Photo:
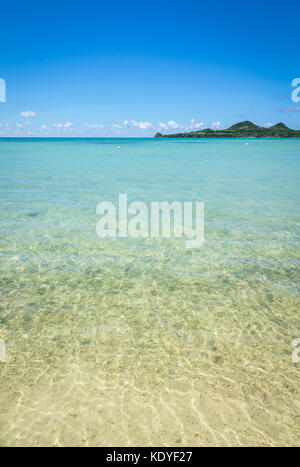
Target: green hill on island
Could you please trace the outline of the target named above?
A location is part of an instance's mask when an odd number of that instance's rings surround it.
[[[195,131],[182,133],[168,134],[164,135],[156,132],[155,137],[182,138],[190,138],[213,137],[233,137],[237,138],[248,137],[258,138],[263,137],[300,137],[300,130],[293,130],[289,128],[283,123],[279,123],[269,128],[261,127],[249,121],[246,121],[235,124],[226,130],[218,130],[206,129],[199,131]]]

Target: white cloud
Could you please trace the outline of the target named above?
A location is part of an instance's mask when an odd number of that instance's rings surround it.
[[[168,122],[168,127],[171,129],[176,129],[178,128],[178,124],[174,121],[172,120]]]
[[[272,127],[273,125],[273,123],[269,122],[265,123],[264,122],[264,126],[268,128]]]
[[[74,125],[70,122],[66,122],[64,123],[54,123],[53,126],[54,128],[59,129],[71,129],[73,126]]]
[[[32,117],[36,116],[36,113],[32,111],[28,110],[26,111],[24,111],[20,113],[21,116],[26,117]]]
[[[168,128],[167,124],[163,123],[164,122],[159,122],[159,128],[165,130],[169,129]]]
[[[23,128],[23,125],[18,123],[16,123],[16,126],[19,128]]]
[[[220,121],[216,121],[218,122],[213,122],[212,124],[212,128],[214,129],[218,129],[222,126],[221,125]]]
[[[4,135],[4,136],[11,131],[10,126],[9,128],[9,124],[5,123],[7,124],[0,124],[0,128],[2,128],[0,132],[0,135]]]
[[[143,130],[145,129],[152,128],[152,124],[148,122],[140,122],[139,124],[139,128]]]
[[[124,121],[127,123],[127,128],[131,125],[132,126],[143,130],[147,129],[152,128],[153,125],[149,122],[145,122],[141,121],[139,122],[132,120],[131,119],[130,124],[128,121]],[[128,123],[129,125],[128,127]]]
[[[118,124],[112,124],[111,129],[114,130],[122,129],[122,125]]]
[[[99,130],[104,128],[104,126],[100,124],[93,124],[85,123],[84,126],[84,128],[89,129],[95,129]]]
[[[40,131],[41,132],[47,132],[48,134],[48,129],[47,125],[43,124],[42,126],[41,124]]]
[[[202,122],[196,123],[195,119],[191,119],[190,125],[190,129],[199,129],[204,127],[204,123]]]
[[[179,127],[179,125],[174,121],[172,120],[167,123],[159,122],[159,128],[163,130],[172,129],[178,129]]]
[[[123,124],[112,124],[111,130],[116,130],[124,128],[128,129],[133,128],[137,128],[142,130],[146,130],[152,128],[154,128],[153,127],[152,123],[148,122],[131,120],[125,120],[124,119]]]

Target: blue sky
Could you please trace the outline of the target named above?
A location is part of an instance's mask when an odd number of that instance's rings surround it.
[[[108,2],[87,0],[83,2],[59,1],[41,2],[29,1],[1,3],[0,54],[0,78],[5,79],[7,88],[6,103],[0,103],[0,136],[151,136],[158,130],[170,132],[206,127],[226,127],[235,122],[248,119],[264,126],[282,121],[294,128],[300,128],[300,105],[291,101],[292,80],[300,76],[299,46],[300,4],[298,0],[245,2],[233,0],[195,1]]]

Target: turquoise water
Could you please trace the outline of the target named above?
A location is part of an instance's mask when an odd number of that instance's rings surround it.
[[[0,363],[0,444],[6,446],[29,445],[72,446],[170,445],[174,446],[211,445],[296,445],[300,443],[299,363],[292,362],[292,340],[300,337],[299,302],[299,187],[300,141],[296,139],[212,139],[198,140],[176,139],[123,139],[15,140],[0,140],[0,259],[0,337],[6,342],[6,363]],[[96,234],[97,206],[102,200],[117,202],[119,193],[128,193],[128,201],[205,201],[205,244],[200,250],[186,250],[183,239],[100,239]]]

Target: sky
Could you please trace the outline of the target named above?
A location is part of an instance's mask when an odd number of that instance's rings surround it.
[[[300,33],[300,0],[253,0],[249,2],[233,0],[195,1],[118,1],[57,1],[45,2],[29,1],[2,2],[0,8],[0,78],[6,82],[6,102],[0,102],[0,136],[119,136],[153,136],[156,131],[168,133],[205,128],[226,128],[237,121],[250,120],[260,125],[269,126],[282,121],[292,128],[300,129],[300,103],[292,101],[292,81],[300,75],[299,45]]]

